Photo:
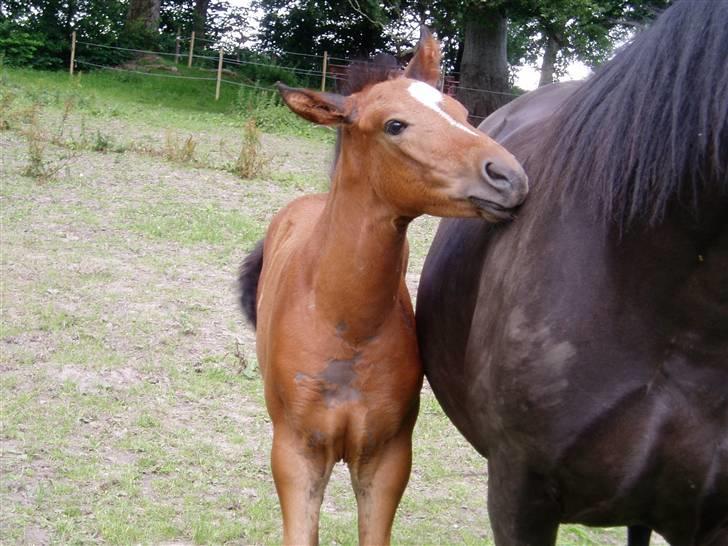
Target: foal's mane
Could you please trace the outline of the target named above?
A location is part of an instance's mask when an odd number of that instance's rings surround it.
[[[374,56],[371,61],[355,60],[347,67],[346,76],[342,81],[338,82],[337,91],[343,95],[350,95],[363,90],[368,87],[395,77],[401,73],[401,68],[396,58],[390,55],[381,53]],[[337,129],[334,159],[331,168],[332,174],[339,157],[341,149],[341,129]]]
[[[530,177],[542,181],[540,190],[544,199],[558,195],[572,205],[586,201],[604,213],[605,220],[612,220],[625,227],[634,222],[654,225],[663,218],[670,204],[677,201],[696,212],[701,190],[714,189],[721,195],[728,194],[728,0],[697,2],[683,0],[678,2],[570,97],[554,117],[549,128],[538,137],[541,142],[528,159]]]
[[[367,87],[375,84],[395,77],[399,74],[401,69],[395,57],[387,54],[376,54],[370,61],[362,60],[354,60],[347,68],[346,75],[339,90],[340,94],[349,95],[361,91]]]

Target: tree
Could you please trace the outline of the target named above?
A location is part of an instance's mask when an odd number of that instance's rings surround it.
[[[670,0],[468,0],[464,1],[444,0],[402,0],[400,6],[401,11],[415,13],[420,21],[431,24],[445,46],[445,63],[459,73],[460,87],[458,97],[469,109],[476,122],[512,98],[507,65],[535,64],[541,59],[541,85],[558,79],[569,64],[577,60],[593,66],[603,62],[610,54],[615,42],[625,39],[634,23],[654,16],[656,8],[666,7]]]
[[[386,6],[374,1],[359,1],[360,8],[356,9],[356,3],[333,0],[260,0],[259,5],[265,14],[261,22],[260,41],[264,49],[280,53],[285,51],[303,54],[321,54],[326,50],[330,56],[345,58],[364,58],[388,49],[389,40],[383,28],[397,12],[396,7],[391,4]]]
[[[605,61],[612,52],[614,44],[627,38],[633,26],[654,16],[656,10],[667,7],[670,0],[521,0],[510,3],[511,30],[509,44],[512,64],[536,64],[541,57],[541,74],[539,86],[558,80],[569,64],[579,61],[591,66],[595,66]]]
[[[476,124],[489,114],[510,101],[510,89],[507,56],[507,23],[506,14],[502,7],[480,3],[471,3],[465,11],[462,57],[460,65],[460,85],[457,92],[457,98],[468,107],[471,117]]]
[[[204,38],[205,34],[207,15],[208,8],[210,4],[210,0],[195,0],[194,9],[194,30],[197,37]]]
[[[156,32],[159,28],[160,11],[161,5],[160,0],[130,0],[127,21],[130,26],[139,26],[150,32]]]
[[[33,0],[27,1],[11,0],[0,5],[0,52],[6,54],[6,61],[12,64],[24,64],[39,68],[67,68],[70,55],[70,38],[72,30],[76,32],[78,41],[126,47],[135,47],[139,44],[133,41],[126,23],[128,8],[126,0]],[[96,48],[90,49],[80,43],[77,47],[77,58],[97,64],[116,64],[127,59],[128,55],[112,49]]]
[[[477,122],[512,98],[507,59],[507,44],[508,12],[505,6],[509,3],[502,0],[491,0],[487,2],[480,0],[404,0],[400,9],[418,14],[421,22],[432,26],[443,45],[445,65],[459,75],[457,98],[469,109],[472,121]]]

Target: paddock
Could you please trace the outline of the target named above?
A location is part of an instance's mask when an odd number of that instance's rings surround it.
[[[2,307],[0,326],[0,506],[0,543],[81,543],[272,544],[280,541],[279,513],[268,465],[270,432],[254,357],[253,332],[245,326],[237,306],[234,282],[237,265],[262,233],[272,214],[292,198],[326,186],[332,143],[288,135],[262,135],[262,151],[279,157],[262,177],[245,182],[224,170],[193,163],[179,163],[131,149],[130,143],[163,143],[167,130],[182,140],[195,131],[199,157],[218,157],[221,139],[231,148],[239,139],[242,128],[215,115],[191,117],[168,106],[149,117],[132,103],[109,105],[90,93],[61,87],[47,89],[61,96],[42,105],[41,127],[56,134],[63,116],[66,93],[84,93],[66,124],[111,137],[122,151],[71,150],[48,143],[45,159],[64,162],[54,179],[41,181],[22,175],[30,159],[21,121],[0,133],[0,268]],[[485,461],[470,447],[443,414],[427,386],[414,436],[414,468],[394,525],[394,543],[491,544],[486,504]],[[355,544],[356,509],[345,467],[337,465],[323,505],[321,544]],[[437,220],[420,218],[409,231],[412,249],[408,279],[412,295]],[[558,543],[563,546],[624,544],[624,529],[605,530],[566,526]],[[12,73],[0,89],[13,82]]]

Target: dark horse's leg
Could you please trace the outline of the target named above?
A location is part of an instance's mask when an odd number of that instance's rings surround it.
[[[526,467],[505,457],[497,457],[491,456],[488,461],[489,482],[488,487],[488,510],[497,546],[554,546],[556,539],[559,522],[559,507],[546,478],[531,472]]]
[[[628,546],[649,546],[651,534],[652,530],[648,527],[640,525],[633,525],[628,527]]]

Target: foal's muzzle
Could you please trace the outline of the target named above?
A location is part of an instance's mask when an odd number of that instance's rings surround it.
[[[523,169],[518,162],[514,159],[508,162],[501,160],[485,160],[482,167],[482,176],[484,181],[496,192],[497,200],[492,200],[495,204],[504,209],[509,209],[517,206],[521,204],[525,198],[528,192],[528,179]]]

